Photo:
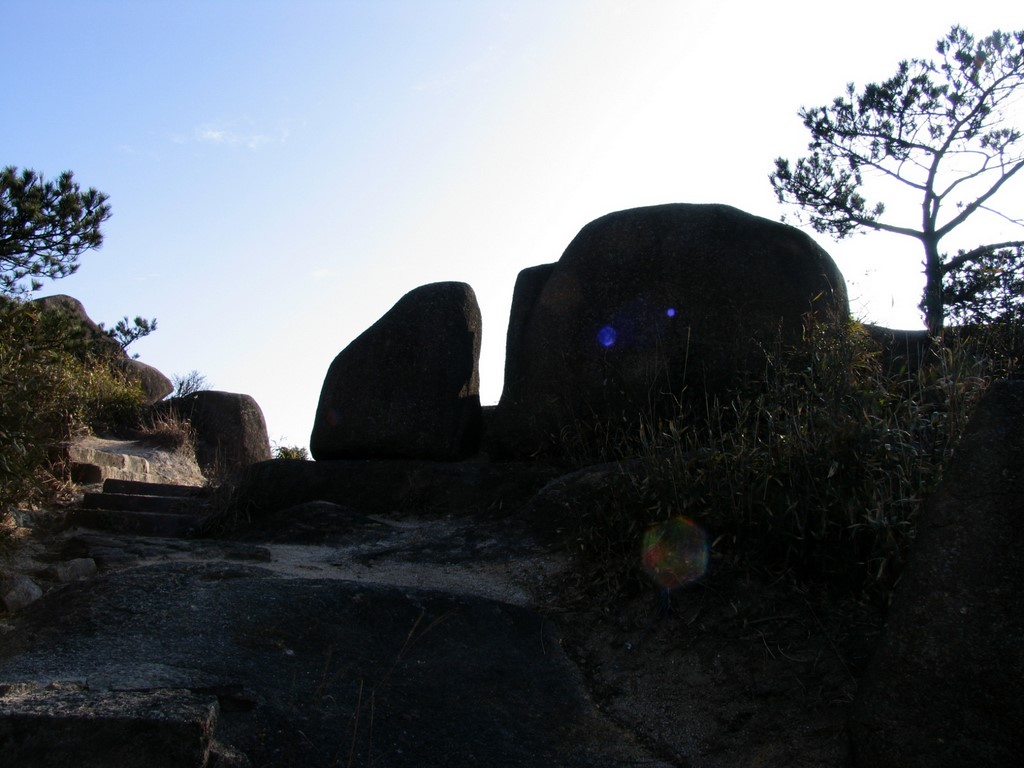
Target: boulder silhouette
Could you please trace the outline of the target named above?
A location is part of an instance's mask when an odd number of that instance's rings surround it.
[[[422,286],[406,294],[382,317],[336,356],[326,375],[316,413],[310,443],[311,455],[318,460],[358,458],[402,458],[448,460],[475,454],[479,447],[481,418],[478,365],[481,336],[480,312],[473,289],[465,283],[445,282]]]
[[[762,367],[766,348],[800,345],[808,313],[845,318],[848,312],[845,282],[830,256],[801,231],[722,205],[669,204],[611,213],[584,226],[556,264],[524,270],[518,279],[510,315],[504,389],[493,418],[491,448],[495,455],[526,456],[556,450],[564,431],[593,418],[628,425],[672,411],[685,398],[703,405],[705,396],[723,393]]]

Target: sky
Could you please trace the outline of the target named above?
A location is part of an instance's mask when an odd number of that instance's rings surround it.
[[[555,261],[584,224],[613,211],[668,202],[725,203],[776,221],[785,213],[767,181],[775,158],[804,155],[808,137],[797,110],[830,103],[851,82],[861,85],[891,76],[901,59],[932,56],[936,42],[956,23],[979,35],[1024,28],[1024,16],[1007,0],[863,2],[836,6],[817,2],[631,0],[0,0],[5,59],[0,137],[0,164],[34,169],[50,178],[69,168],[80,184],[107,193],[112,210],[102,248],[83,254],[78,274],[46,284],[35,296],[66,293],[82,301],[93,320],[111,325],[124,316],[157,318],[158,330],[128,349],[171,378],[198,371],[213,389],[250,394],[262,408],[273,445],[307,446],[323,379],[333,358],[409,291],[426,283],[456,279],[473,287],[483,316],[481,400],[493,404],[501,395],[506,328],[515,278],[523,268]],[[842,269],[857,318],[896,328],[923,328],[918,306],[923,283],[917,242],[893,235],[865,235],[838,242],[808,231]],[[1001,195],[1002,208],[1021,211],[1024,189],[1019,183]]]

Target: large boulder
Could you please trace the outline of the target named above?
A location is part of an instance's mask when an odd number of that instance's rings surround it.
[[[117,368],[121,370],[129,381],[137,383],[143,392],[143,404],[148,405],[158,402],[174,391],[173,383],[158,370],[127,355],[118,343],[113,339],[96,323],[88,315],[83,304],[76,298],[62,294],[32,300],[43,312],[55,315],[62,315],[70,320],[73,337],[71,341],[80,345],[83,352],[87,349],[98,349],[112,360]]]
[[[586,225],[555,264],[524,270],[517,281],[509,324],[504,391],[493,418],[491,448],[495,455],[523,456],[556,450],[561,435],[582,421],[599,419],[628,426],[641,418],[652,419],[685,397],[703,404],[705,396],[723,393],[763,367],[764,349],[801,344],[807,314],[843,318],[849,313],[844,279],[830,256],[801,231],[726,206],[671,204],[612,213]]]
[[[909,562],[893,600],[884,633],[860,685],[849,725],[858,766],[865,768],[953,768],[970,765],[998,768],[1020,765],[1024,750],[1024,655],[1021,644],[1024,633],[1024,555],[1024,379],[994,383],[973,414],[939,489],[925,503]]]
[[[271,459],[271,447],[264,416],[257,402],[250,395],[209,390],[205,390],[165,400],[155,406],[157,413],[171,413],[176,417],[191,423],[196,443],[196,460],[206,476],[224,476],[250,465]]]
[[[89,347],[97,347],[110,354],[116,355],[123,352],[117,342],[104,332],[100,326],[89,317],[81,301],[68,295],[60,294],[36,299],[31,302],[43,312],[54,316],[62,315],[70,321],[66,336],[68,340]]]
[[[378,321],[341,351],[330,365],[322,389],[310,441],[311,455],[318,460],[357,458],[402,458],[448,460],[470,456],[479,450],[481,417],[478,365],[481,336],[480,312],[473,289],[465,283],[445,282],[422,286],[406,294]]]
[[[128,380],[136,383],[140,386],[143,393],[143,405],[151,405],[162,400],[174,391],[174,385],[164,374],[154,367],[128,356],[116,359],[116,364],[121,371],[123,371]]]

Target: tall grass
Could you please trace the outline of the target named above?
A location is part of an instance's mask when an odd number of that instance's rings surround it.
[[[606,503],[588,512],[580,533],[580,547],[603,570],[605,583],[620,585],[642,579],[639,564],[640,537],[647,527],[678,515],[693,519],[710,532],[715,560],[759,569],[774,576],[816,581],[837,592],[887,601],[911,547],[921,500],[934,490],[973,407],[991,379],[1013,370],[1017,360],[976,334],[969,342],[956,332],[935,343],[920,365],[890,365],[882,347],[859,323],[809,323],[803,350],[769,350],[762,374],[727,399],[708,401],[656,422],[644,421],[627,430],[606,426],[597,444],[612,448],[623,469],[623,482],[615,483]]]

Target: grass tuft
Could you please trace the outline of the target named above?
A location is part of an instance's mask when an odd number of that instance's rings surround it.
[[[195,433],[190,421],[180,416],[172,410],[162,412],[154,412],[137,431],[138,439],[147,444],[165,451],[173,453],[184,453],[195,457]]]
[[[678,516],[694,520],[708,532],[714,561],[760,570],[771,577],[823,584],[833,593],[878,601],[884,607],[904,567],[922,500],[934,489],[978,399],[993,379],[1013,372],[1018,360],[979,334],[952,333],[934,343],[920,367],[886,366],[882,347],[859,322],[808,324],[804,351],[771,350],[762,373],[726,400],[705,402],[699,413],[680,409],[672,418],[643,422],[629,431],[616,425],[577,431],[592,460],[594,445],[619,464],[623,473],[600,504],[591,505],[581,522],[578,545],[599,579],[590,580],[597,590],[626,590],[646,583],[640,564],[640,540],[648,528]]]

